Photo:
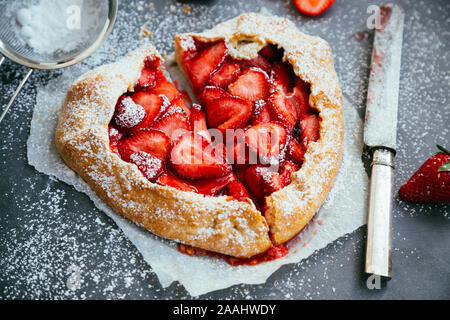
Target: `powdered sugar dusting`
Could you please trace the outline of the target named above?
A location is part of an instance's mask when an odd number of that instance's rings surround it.
[[[129,97],[125,97],[121,102],[123,107],[119,109],[120,112],[115,116],[115,120],[116,124],[120,127],[127,128],[131,128],[139,124],[145,117],[146,113],[143,107],[137,104]]]

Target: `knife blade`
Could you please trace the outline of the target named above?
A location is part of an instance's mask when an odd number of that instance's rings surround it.
[[[375,31],[366,108],[366,115],[364,127],[364,142],[372,151],[372,170],[370,186],[367,239],[365,272],[371,274],[390,279],[392,267],[392,209],[394,160],[396,145],[397,118],[400,72],[404,17],[404,12],[397,4],[387,3],[380,7],[380,14],[379,25]]]
[[[374,41],[371,64],[366,109],[366,115],[364,131],[364,141],[367,146],[372,147],[385,147],[395,150],[396,146],[397,118],[398,100],[402,45],[404,16],[403,10],[396,4],[389,3],[380,6],[380,25],[375,31]]]

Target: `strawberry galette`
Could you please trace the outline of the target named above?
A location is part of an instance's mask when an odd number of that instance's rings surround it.
[[[171,83],[163,68],[163,60],[151,45],[136,51],[114,64],[101,67],[79,78],[69,90],[56,133],[56,145],[63,159],[74,170],[110,205],[121,214],[156,234],[190,246],[238,258],[247,258],[269,251],[276,257],[277,248],[301,231],[324,201],[337,173],[343,149],[343,127],[342,98],[329,47],[325,41],[300,33],[293,24],[284,19],[253,14],[245,14],[202,33],[175,36],[175,58],[191,85],[196,104]]]

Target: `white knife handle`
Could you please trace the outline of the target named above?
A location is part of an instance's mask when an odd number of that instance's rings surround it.
[[[388,149],[375,149],[373,153],[372,172],[371,176],[369,206],[367,237],[366,261],[365,272],[387,278],[391,278],[392,248],[392,215],[393,193],[393,186],[394,154],[392,150]]]

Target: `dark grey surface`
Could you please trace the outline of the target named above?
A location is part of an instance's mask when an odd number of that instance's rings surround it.
[[[108,217],[95,208],[89,198],[70,187],[37,172],[27,164],[26,145],[37,89],[62,72],[39,71],[34,73],[0,128],[0,299],[35,298],[107,298],[152,299],[191,298],[182,286],[176,283],[165,289],[161,287],[156,277],[139,253]],[[394,205],[393,278],[382,290],[367,290],[363,272],[366,227],[340,239],[298,264],[285,266],[276,272],[263,285],[241,285],[204,295],[199,298],[255,299],[450,299],[450,205],[408,204],[396,198]],[[149,28],[155,33],[151,39],[164,54],[172,50],[172,34],[191,30],[199,31],[225,19],[249,11],[259,11],[262,6],[277,14],[291,18],[304,32],[324,37],[332,46],[337,70],[344,94],[363,114],[371,49],[372,31],[366,40],[359,41],[351,35],[366,30],[367,7],[381,1],[337,0],[332,8],[318,19],[301,16],[289,1],[253,0],[238,2],[222,1],[155,1],[156,8],[139,13],[136,9],[142,1],[121,1],[117,25],[102,50],[117,49],[109,61],[137,46],[139,27],[147,21],[143,13],[151,13],[153,22]],[[398,1],[406,11],[399,109],[398,151],[396,163],[395,191],[399,188],[427,157],[435,152],[435,143],[450,144],[450,108],[449,103],[450,1]],[[0,105],[4,105],[26,70],[7,61],[0,71],[1,88]],[[82,280],[80,290],[68,290],[66,282],[71,273],[66,270],[72,264],[79,267]],[[181,9],[187,4],[193,9],[188,15]],[[167,17],[174,14],[180,16],[179,21]],[[171,4],[174,12],[168,13]]]

